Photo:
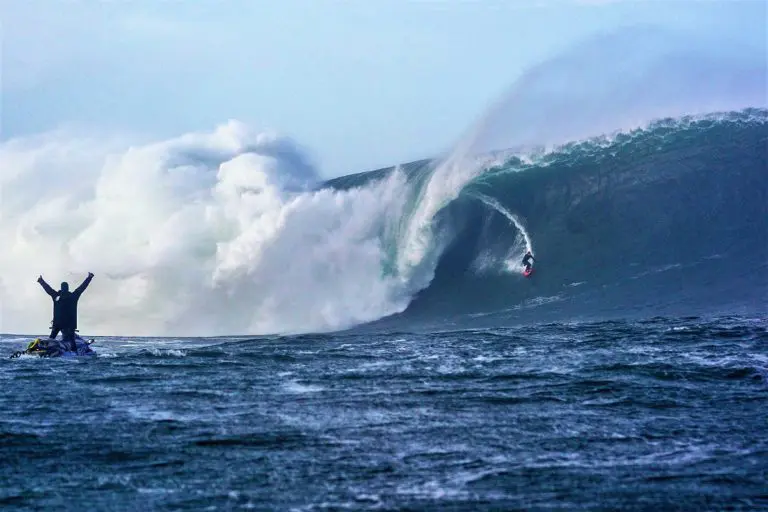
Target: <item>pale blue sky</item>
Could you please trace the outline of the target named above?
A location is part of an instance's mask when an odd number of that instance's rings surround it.
[[[746,44],[764,51],[766,44],[766,2],[760,0],[728,1],[686,0],[626,1],[586,0],[516,1],[280,0],[261,1],[209,0],[0,0],[2,23],[2,139],[68,126],[91,132],[127,132],[147,139],[173,136],[194,130],[207,130],[231,118],[290,136],[304,147],[325,177],[357,172],[435,154],[448,148],[483,112],[528,67],[594,33],[643,22],[712,35],[725,45]]]

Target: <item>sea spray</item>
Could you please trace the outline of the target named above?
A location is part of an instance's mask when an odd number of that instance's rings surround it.
[[[522,220],[508,210],[495,199],[480,193],[475,192],[471,195],[501,214],[511,222],[519,232],[520,237],[515,239],[515,243],[511,246],[508,254],[504,262],[504,268],[510,272],[519,272],[522,268],[521,260],[525,252],[529,251],[533,253],[533,244],[529,234],[525,228]]]

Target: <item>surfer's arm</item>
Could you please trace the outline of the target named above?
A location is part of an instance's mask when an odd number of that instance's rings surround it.
[[[75,290],[74,295],[79,296],[83,293],[90,283],[94,276],[94,274],[90,273],[89,272],[88,276],[79,287]]]
[[[41,277],[40,275],[37,281],[43,288],[46,292],[46,293],[52,297],[56,297],[56,291],[52,289],[48,283]]]

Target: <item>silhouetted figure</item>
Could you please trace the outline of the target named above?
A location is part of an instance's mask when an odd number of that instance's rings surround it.
[[[63,340],[65,344],[69,344],[73,352],[77,351],[75,332],[77,329],[77,306],[79,298],[88,286],[95,275],[89,272],[88,276],[84,281],[74,292],[70,292],[68,283],[64,282],[61,283],[61,288],[58,292],[49,286],[41,276],[37,280],[43,288],[51,297],[53,301],[53,316],[52,329],[49,338],[54,339],[61,330]]]
[[[526,271],[530,271],[532,266],[531,261],[532,260],[534,260],[533,256],[531,252],[532,251],[527,251],[524,257],[523,256],[522,264],[526,267]]]

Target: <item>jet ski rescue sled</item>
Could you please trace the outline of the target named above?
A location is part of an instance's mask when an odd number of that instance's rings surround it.
[[[62,340],[47,338],[37,338],[28,344],[26,350],[13,353],[9,358],[17,358],[23,355],[48,358],[49,357],[96,357],[97,354],[89,347],[95,340],[86,340],[78,335],[75,336],[77,351],[70,351],[71,347]]]

